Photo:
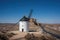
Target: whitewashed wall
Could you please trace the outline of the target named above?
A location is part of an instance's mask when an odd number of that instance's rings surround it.
[[[28,21],[20,21],[19,24],[19,30],[21,33],[23,28],[25,30],[22,32],[28,32],[29,30],[29,25]]]

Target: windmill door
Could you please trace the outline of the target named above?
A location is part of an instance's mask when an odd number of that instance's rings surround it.
[[[24,29],[22,29],[22,32],[24,32]]]

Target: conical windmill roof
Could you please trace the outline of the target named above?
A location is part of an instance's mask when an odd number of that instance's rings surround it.
[[[25,17],[27,16],[22,16],[24,17],[19,20],[22,21],[29,21],[29,18]]]

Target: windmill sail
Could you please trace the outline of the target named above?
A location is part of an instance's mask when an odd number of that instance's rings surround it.
[[[31,8],[28,18],[30,19],[33,11]]]

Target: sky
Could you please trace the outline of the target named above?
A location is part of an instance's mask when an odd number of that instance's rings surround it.
[[[31,9],[33,9],[33,12],[31,18],[33,18],[37,19],[37,22],[42,23],[56,24],[60,24],[60,0],[0,0],[0,23],[17,23],[24,15],[28,16],[30,12]]]

